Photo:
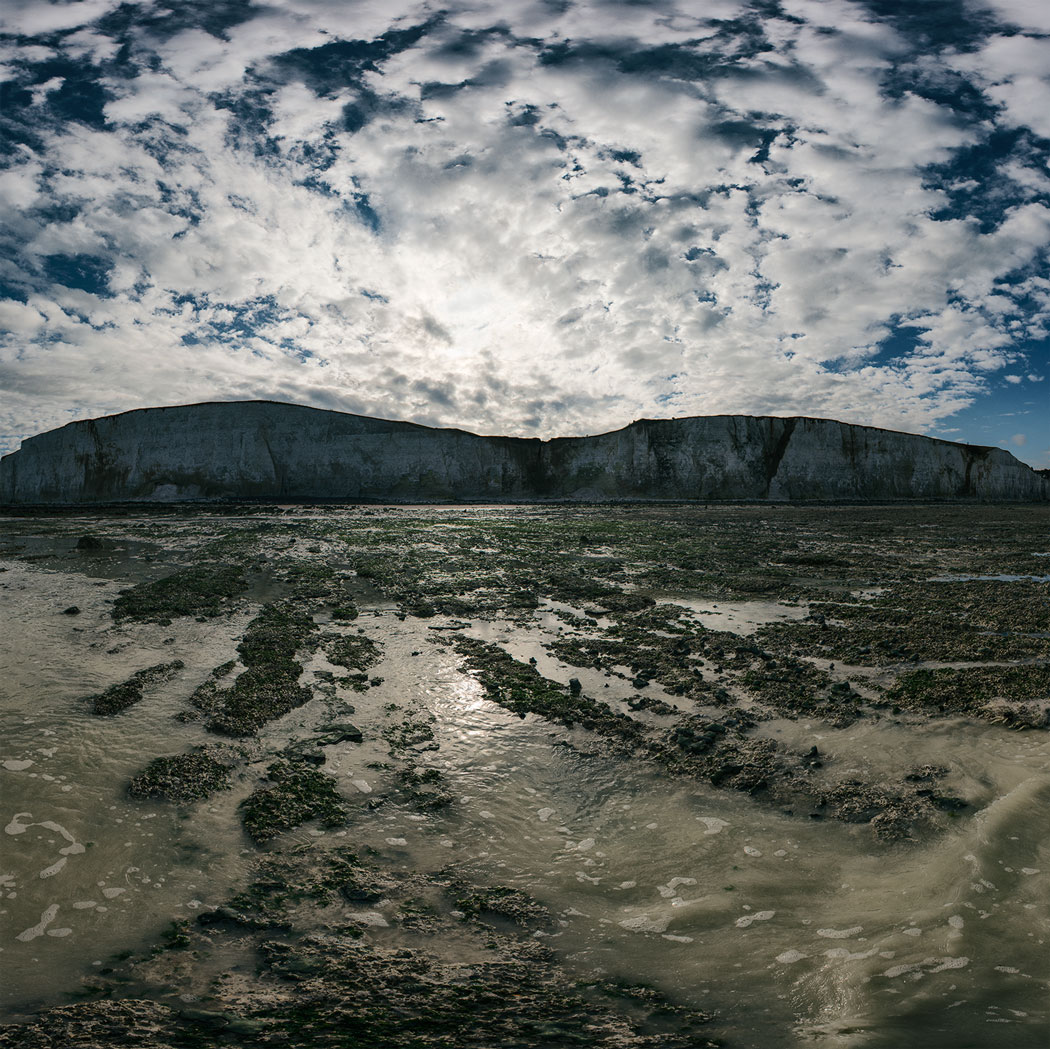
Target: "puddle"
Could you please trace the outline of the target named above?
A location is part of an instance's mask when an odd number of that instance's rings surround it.
[[[930,582],[960,582],[983,581],[1014,582],[1050,582],[1050,574],[1044,575],[1000,574],[996,575],[947,575],[930,577]]]
[[[783,621],[803,621],[809,614],[808,605],[791,605],[779,602],[758,600],[735,602],[719,600],[713,601],[689,595],[673,594],[653,595],[658,601],[671,603],[685,607],[707,629],[731,632],[745,636],[755,633],[761,626]]]

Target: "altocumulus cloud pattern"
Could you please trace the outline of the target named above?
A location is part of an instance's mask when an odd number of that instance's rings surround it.
[[[542,436],[612,429],[638,417],[724,413],[807,414],[1009,446],[1027,461],[1046,466],[1050,209],[1050,6],[1040,0],[689,0],[622,3],[555,0],[153,2],[5,0],[2,10],[0,331],[0,450],[66,420],[152,404],[260,396],[472,430]]]

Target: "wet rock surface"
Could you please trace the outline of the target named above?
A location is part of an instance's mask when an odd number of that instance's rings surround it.
[[[189,1047],[231,1045],[402,1047],[407,1044],[447,1049],[463,1046],[555,1047],[577,1045],[608,1049],[691,1049],[722,1044],[707,1035],[708,1014],[678,1007],[652,988],[597,981],[582,983],[566,978],[549,949],[530,935],[552,921],[548,911],[520,890],[483,886],[453,870],[408,874],[391,872],[346,850],[301,849],[262,860],[248,886],[224,906],[202,913],[196,923],[178,928],[152,957],[130,959],[112,973],[98,1000],[57,1008],[36,1022],[0,1029],[0,1046],[34,1049],[64,1045],[93,1049],[129,1046]],[[207,991],[191,1005],[159,1003],[117,989],[165,986]],[[221,954],[224,976],[211,984],[200,978]]]
[[[253,792],[242,804],[242,820],[246,830],[255,842],[263,843],[292,828],[297,827],[308,821],[317,820],[325,827],[337,827],[343,823],[346,815],[332,779],[313,767],[311,762],[300,757],[296,760],[281,760],[270,765],[266,772],[266,785]]]
[[[202,749],[198,752],[154,759],[139,773],[132,778],[128,786],[128,792],[134,798],[158,798],[178,802],[194,801],[206,798],[216,791],[228,788],[232,761],[221,759]]]
[[[237,650],[245,669],[235,677],[229,688],[223,689],[211,680],[196,695],[194,703],[208,714],[207,729],[221,735],[239,737],[251,736],[263,725],[310,701],[312,694],[310,688],[298,684],[303,667],[295,657],[300,650],[316,647],[316,625],[307,611],[293,600],[266,605],[260,614],[251,622]]]
[[[1017,728],[1050,728],[1050,666],[1042,663],[1016,666],[923,669],[903,673],[886,695],[887,700],[907,709],[975,717]]]
[[[243,572],[238,566],[219,566],[187,568],[151,582],[138,585],[121,594],[113,605],[114,619],[132,619],[167,623],[179,616],[217,616],[227,607],[230,599],[243,592],[247,585]]]
[[[137,672],[126,680],[110,687],[103,692],[88,699],[92,713],[101,716],[111,716],[121,713],[143,700],[144,688],[169,679],[185,667],[181,661],[155,665]]]

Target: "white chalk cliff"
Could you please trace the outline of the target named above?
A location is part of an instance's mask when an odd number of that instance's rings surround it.
[[[821,419],[733,416],[638,421],[609,434],[548,440],[485,436],[275,402],[249,400],[145,409],[79,422],[27,439],[19,450],[0,459],[0,504],[11,506],[190,500],[502,501],[677,500],[863,501],[874,500],[930,500],[1041,501],[1050,498],[1050,481],[1005,451]]]

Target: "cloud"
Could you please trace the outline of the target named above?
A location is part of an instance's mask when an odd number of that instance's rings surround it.
[[[1018,447],[1023,447],[1027,442],[1027,435],[1020,433],[1018,433],[1013,435],[1010,439],[1013,444]]]
[[[1022,30],[1050,34],[1050,10],[1042,0],[978,0],[973,5],[977,10],[992,11],[1006,23]]]
[[[13,36],[30,37],[43,36],[83,26],[96,21],[117,8],[122,0],[73,0],[67,3],[43,3],[38,0],[5,0],[4,8],[0,12],[0,30]]]
[[[1045,38],[1018,34],[992,36],[978,50],[948,59],[953,67],[965,72],[982,87],[987,98],[1000,108],[999,121],[1008,125],[1026,127],[1045,138],[1050,132],[1050,78],[1046,58],[1047,46]]]
[[[1046,337],[1050,298],[1045,272],[1050,213],[1044,148],[1024,130],[1043,126],[1027,101],[1045,65],[1046,41],[1000,31],[959,47],[955,37],[917,47],[910,26],[846,0],[787,0],[772,14],[742,3],[448,3],[438,14],[422,2],[344,4],[294,0],[273,7],[170,7],[158,18],[111,4],[19,5],[7,16],[28,38],[11,58],[20,103],[4,117],[17,145],[0,183],[9,218],[0,265],[0,383],[13,394],[0,409],[0,433],[25,434],[81,415],[202,398],[268,396],[479,431],[544,434],[606,431],[639,416],[732,412],[823,415],[900,429],[929,430],[989,393],[999,372],[1030,367],[1024,340]],[[91,85],[93,105],[73,120],[59,102],[65,80]],[[995,142],[1006,153],[996,180],[976,167]]]

